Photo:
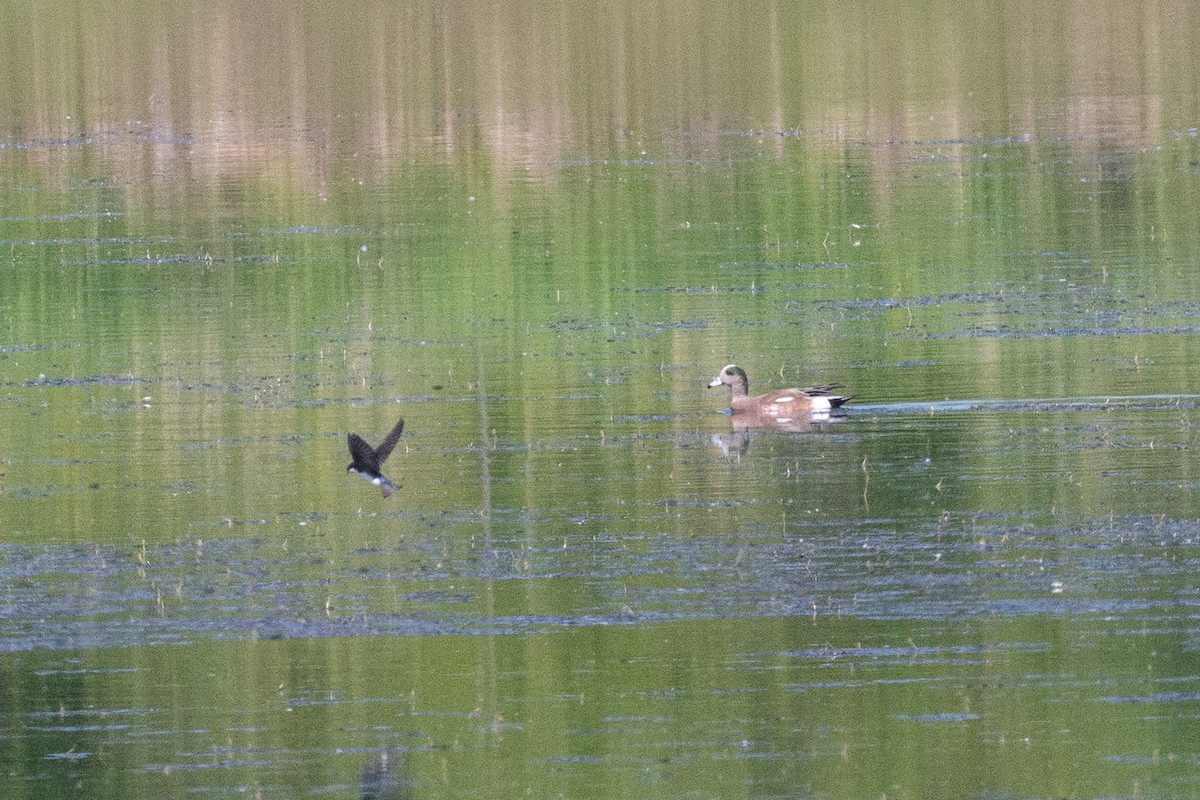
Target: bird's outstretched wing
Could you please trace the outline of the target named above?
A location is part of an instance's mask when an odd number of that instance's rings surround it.
[[[382,464],[389,456],[395,447],[399,440],[404,426],[404,420],[400,419],[392,430],[374,452],[378,460],[378,464]]]
[[[352,457],[353,465],[360,470],[364,468],[375,472],[379,471],[379,459],[375,450],[371,448],[369,444],[357,434],[351,432],[348,436],[348,446]]]

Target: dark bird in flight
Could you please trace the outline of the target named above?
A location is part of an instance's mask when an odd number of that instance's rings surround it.
[[[404,420],[400,419],[378,448],[373,448],[356,433],[349,433],[348,438],[348,446],[353,461],[347,468],[347,472],[358,474],[365,480],[380,488],[384,499],[389,497],[398,489],[381,471],[381,466],[389,456],[398,442],[404,426]]]

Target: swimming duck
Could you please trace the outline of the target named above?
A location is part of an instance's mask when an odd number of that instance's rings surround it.
[[[747,415],[762,418],[768,418],[777,423],[803,418],[807,415],[825,415],[849,401],[852,397],[834,394],[837,384],[826,385],[804,388],[789,388],[754,396],[748,394],[749,383],[747,374],[742,368],[734,364],[729,364],[708,384],[709,388],[728,386],[731,394],[730,411],[733,416]]]

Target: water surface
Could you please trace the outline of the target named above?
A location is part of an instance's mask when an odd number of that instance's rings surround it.
[[[94,10],[68,6],[1,11],[9,46],[0,120],[0,756],[4,797],[300,796],[1191,797],[1197,792],[1196,546],[1197,297],[1195,19],[1187,5],[1088,11],[1019,4],[981,14],[956,6],[882,11],[869,6],[549,9],[370,5],[352,18],[326,9]],[[855,397],[844,416],[784,430],[742,427],[707,381],[731,360],[748,369],[754,391],[835,381]],[[390,501],[345,471],[349,431],[376,443],[402,415],[406,434],[385,470],[402,488]]]

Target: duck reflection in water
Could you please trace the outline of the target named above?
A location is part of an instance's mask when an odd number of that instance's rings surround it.
[[[753,430],[764,431],[778,431],[790,433],[814,433],[828,430],[830,426],[845,418],[846,414],[834,414],[820,419],[779,421],[769,418],[757,417],[747,418],[741,415],[730,415],[731,431],[710,436],[712,443],[721,449],[725,457],[736,457],[745,454],[749,448]]]
[[[411,796],[410,783],[404,763],[403,752],[393,748],[387,748],[367,762],[362,771],[360,778],[360,800],[410,800]]]

